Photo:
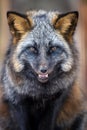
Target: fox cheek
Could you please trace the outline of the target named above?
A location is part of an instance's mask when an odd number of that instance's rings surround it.
[[[12,61],[15,72],[20,72],[24,69],[24,65],[23,62],[14,55]]]
[[[62,64],[61,67],[62,71],[67,72],[71,70],[72,66],[70,63],[65,63],[67,64]]]
[[[70,58],[68,60],[61,64],[61,67],[62,71],[67,72],[71,70],[73,65],[73,60],[74,59]]]

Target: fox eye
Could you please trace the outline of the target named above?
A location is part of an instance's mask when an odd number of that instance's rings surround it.
[[[55,46],[50,48],[50,52],[53,52],[57,50],[57,47]]]
[[[37,54],[37,52],[38,52],[36,48],[31,46],[30,48],[29,46],[29,51],[33,53]]]
[[[52,48],[51,46],[49,52],[53,54],[54,53],[61,54],[63,50],[62,49],[62,48],[57,46],[53,46]]]

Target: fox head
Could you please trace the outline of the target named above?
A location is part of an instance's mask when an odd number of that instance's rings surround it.
[[[78,19],[78,12],[71,12],[64,14],[60,14],[56,11],[57,12],[47,12],[43,11],[39,10],[41,11],[30,11],[25,15],[20,14],[15,12],[8,12],[7,14],[8,22],[13,39],[12,47],[13,47],[12,51],[11,62],[13,66],[14,71],[18,73],[22,72],[23,70],[27,68],[27,71],[31,71],[28,68],[32,70],[32,74],[36,76],[39,82],[44,83],[45,83],[57,75],[57,76],[62,73],[67,73],[73,69],[74,61],[73,53],[72,48],[74,43],[73,41],[73,37],[77,23]]]

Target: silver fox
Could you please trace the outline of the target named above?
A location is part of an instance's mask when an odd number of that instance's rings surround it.
[[[85,111],[85,104],[81,89],[77,82],[78,59],[79,55],[73,38],[75,30],[77,25],[78,17],[78,12],[69,12],[64,14],[60,14],[60,13],[56,11],[48,12],[41,10],[37,11],[30,11],[25,14],[21,14],[14,12],[8,12],[7,15],[8,23],[12,36],[12,41],[7,51],[1,77],[2,83],[2,91],[0,88],[2,94],[1,99],[1,103],[4,104],[4,108],[6,105],[6,112],[9,112],[8,116],[4,119],[2,114],[0,121],[4,123],[0,123],[1,130],[40,130],[84,130]],[[2,124],[8,124],[7,127]]]

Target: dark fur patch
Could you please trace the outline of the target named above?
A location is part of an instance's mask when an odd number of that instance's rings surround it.
[[[5,117],[5,118],[9,115],[8,106],[5,102],[3,98],[4,94],[3,96],[3,92],[1,86],[0,87],[0,117]]]

